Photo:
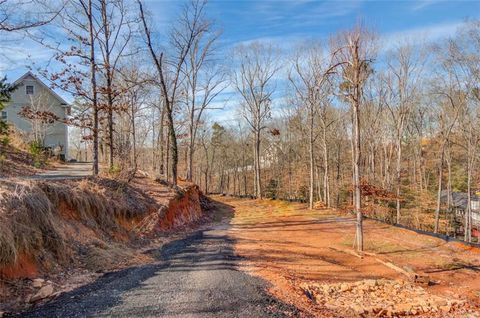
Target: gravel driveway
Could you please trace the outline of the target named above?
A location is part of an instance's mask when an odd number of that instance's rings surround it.
[[[211,230],[197,233],[185,239],[169,243],[160,250],[151,251],[157,258],[163,260],[155,264],[125,269],[121,271],[107,274],[95,282],[63,295],[51,302],[19,316],[24,317],[250,317],[294,317],[299,315],[296,309],[284,304],[265,293],[266,283],[237,269],[238,259],[233,252],[233,241],[220,231]]]

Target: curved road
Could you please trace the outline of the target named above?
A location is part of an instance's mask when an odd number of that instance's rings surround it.
[[[66,179],[78,179],[87,177],[92,176],[92,163],[86,162],[78,162],[74,163],[65,163],[59,166],[52,170],[48,170],[32,176],[27,178],[34,179],[57,180]]]
[[[68,293],[63,294],[55,300],[31,311],[17,316],[23,317],[250,317],[292,317],[300,315],[296,309],[284,304],[265,293],[266,284],[262,280],[253,277],[237,269],[239,259],[233,253],[233,241],[221,231],[212,230],[198,233],[185,239],[169,243],[160,250],[149,251],[161,261],[155,264],[126,269],[122,271],[107,274],[95,282]]]

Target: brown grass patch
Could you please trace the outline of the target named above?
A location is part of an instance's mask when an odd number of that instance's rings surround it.
[[[17,263],[19,254],[31,255],[37,260],[41,254],[46,254],[57,261],[61,262],[69,258],[69,249],[64,244],[76,239],[73,237],[66,237],[66,228],[71,227],[79,229],[87,227],[100,239],[126,241],[133,238],[130,230],[133,222],[137,222],[150,211],[158,208],[156,202],[141,192],[127,185],[112,180],[98,179],[57,182],[6,180],[0,182],[0,266],[5,266]]]
[[[145,178],[137,178],[128,183],[110,179],[91,178],[80,180],[49,181],[8,179],[0,180],[0,311],[10,310],[19,304],[18,300],[27,296],[31,287],[29,281],[21,278],[43,277],[53,281],[65,281],[72,272],[102,272],[153,261],[153,256],[142,253],[144,249],[159,236],[164,236],[166,230],[172,231],[187,228],[203,218],[198,187],[191,185],[183,189],[169,187]]]

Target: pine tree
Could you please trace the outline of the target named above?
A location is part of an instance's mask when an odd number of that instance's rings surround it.
[[[10,101],[12,91],[16,88],[14,86],[8,83],[6,77],[2,78],[4,79],[0,79],[0,113],[4,110],[6,103]],[[0,116],[0,143],[5,146],[8,142],[8,126],[6,122],[3,118],[4,117]]]

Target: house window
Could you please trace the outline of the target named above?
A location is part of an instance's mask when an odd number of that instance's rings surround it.
[[[32,85],[26,85],[26,95],[33,95],[34,93],[34,86]]]
[[[2,120],[6,120],[8,116],[7,112],[6,111],[2,111],[1,114],[1,118]]]

